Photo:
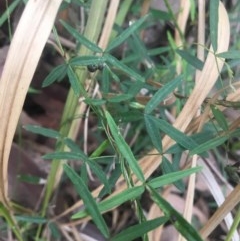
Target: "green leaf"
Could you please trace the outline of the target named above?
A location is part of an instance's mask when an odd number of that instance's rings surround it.
[[[121,168],[120,164],[115,164],[115,168],[111,174],[111,175],[108,181],[110,185],[111,190],[115,185],[117,181],[121,175],[122,174],[121,172]],[[98,196],[99,198],[103,198],[108,192],[106,188],[104,187],[101,191]]]
[[[101,83],[101,86],[103,94],[106,94],[110,92],[110,73],[108,69],[109,68],[104,68],[103,71]]]
[[[41,181],[44,180],[40,177],[30,175],[26,174],[24,175],[18,175],[17,177],[19,181],[33,184],[41,184]]]
[[[107,238],[109,237],[109,233],[108,228],[100,212],[97,204],[81,177],[69,166],[65,164],[64,163],[63,168],[65,172],[74,185],[75,189],[82,199],[88,211],[96,225],[105,237]]]
[[[186,238],[186,240],[193,241],[203,241],[196,230],[195,231],[194,227],[185,220],[180,213],[179,213],[164,199],[152,188],[149,186],[147,186],[148,189],[151,195],[152,199],[159,207],[162,210],[166,217],[168,217],[174,226],[182,235],[182,236]]]
[[[150,114],[167,96],[181,83],[182,76],[179,76],[173,80],[165,85],[157,91],[151,99],[147,104],[145,108],[145,112],[146,114]]]
[[[22,0],[16,0],[12,2],[8,7],[5,12],[1,15],[0,20],[0,27],[2,26],[5,21],[9,18],[10,18],[11,13],[12,13],[21,1]],[[7,5],[7,2],[6,3]]]
[[[69,79],[69,81],[73,90],[75,94],[75,95],[79,96],[80,94],[81,89],[80,84],[76,75],[71,66],[69,65],[67,70],[67,74]]]
[[[168,185],[175,182],[176,181],[181,180],[181,179],[186,177],[194,173],[201,171],[202,168],[200,167],[197,167],[193,168],[185,170],[174,172],[169,173],[153,179],[148,182],[148,186],[149,185],[153,188],[158,188],[163,186]]]
[[[67,73],[67,65],[65,64],[61,64],[63,65],[60,65],[54,68],[50,73],[44,80],[42,84],[42,87],[46,87],[50,85],[56,81],[62,80],[66,75]]]
[[[144,186],[136,186],[138,187],[133,187],[123,191],[122,192],[111,197],[103,201],[98,204],[98,209],[99,207],[100,212],[105,212],[119,206],[124,203],[130,200],[134,200],[140,196],[141,195],[142,195],[145,189]],[[75,219],[82,218],[88,215],[88,213],[84,210],[77,213],[72,216],[72,219]]]
[[[146,129],[154,146],[158,151],[160,153],[162,153],[162,142],[160,132],[158,129],[157,125],[155,123],[148,115],[144,115],[144,117]]]
[[[216,54],[216,56],[220,58],[231,59],[240,59],[240,51],[236,50],[230,50],[228,51]]]
[[[123,157],[125,158],[129,165],[132,171],[138,178],[140,180],[143,182],[144,182],[144,176],[141,169],[138,164],[130,148],[125,141],[120,132],[115,122],[109,112],[105,111],[105,115],[112,135],[116,143],[116,145]]]
[[[160,18],[161,19],[167,21],[171,21],[173,18],[173,16],[168,12],[155,9],[151,8],[150,10],[153,16],[154,17],[158,19],[158,22]]]
[[[59,240],[61,238],[61,234],[59,228],[56,224],[55,222],[49,222],[47,226],[49,227],[47,228],[51,231],[51,235],[54,240]]]
[[[60,20],[60,22],[71,35],[75,38],[82,44],[92,51],[94,52],[101,53],[102,51],[102,49],[92,42],[90,41],[73,28],[68,24],[62,20]]]
[[[209,140],[209,141],[206,142],[200,145],[199,145],[190,151],[189,155],[200,154],[204,152],[214,148],[222,144],[228,139],[229,139],[229,136],[227,135],[225,136],[219,136]]]
[[[166,217],[161,217],[152,220],[146,221],[128,228],[121,232],[111,239],[111,241],[129,241],[137,239],[135,238],[141,237],[148,232],[155,229],[160,226],[164,224],[168,221],[168,218]]]
[[[44,159],[50,159],[63,160],[61,159],[70,160],[82,160],[86,162],[88,161],[88,157],[81,151],[77,151],[79,152],[57,152],[49,153],[41,157]]]
[[[183,50],[177,49],[176,48],[176,52],[188,63],[197,69],[202,70],[204,64],[205,63],[196,57],[192,55],[188,52]]]
[[[136,80],[144,82],[144,78],[140,75],[134,71],[126,65],[124,64],[120,61],[111,55],[107,54],[105,54],[106,61],[115,67],[119,69],[130,76],[132,78]]]
[[[90,156],[90,159],[92,159],[96,157],[98,157],[108,148],[110,143],[108,139],[104,140],[100,145],[101,146],[98,146]]]
[[[86,98],[84,101],[86,104],[94,106],[101,106],[105,104],[106,102],[106,100],[100,99],[96,99]]]
[[[76,152],[76,153],[80,152],[81,154],[85,156],[84,152],[79,148],[79,147],[72,139],[68,138],[64,138],[63,141],[65,145],[66,143],[67,148],[68,146],[72,152]]]
[[[208,3],[210,4],[209,10],[210,9],[209,15],[210,25],[210,36],[212,45],[214,52],[216,52],[218,47],[218,25],[219,19],[218,12],[219,4],[219,0],[212,0]]]
[[[118,94],[120,95],[116,95],[112,97],[107,98],[107,101],[111,103],[118,103],[120,102],[129,100],[133,98],[133,96],[129,94]]]
[[[43,224],[47,222],[48,220],[42,217],[38,216],[15,216],[16,220],[19,221],[30,223]]]
[[[136,121],[141,120],[142,120],[143,116],[141,112],[138,110],[132,110],[128,112],[124,112],[116,113],[116,115],[114,117],[119,120],[123,123]]]
[[[224,131],[228,131],[229,127],[228,129],[228,124],[224,115],[216,106],[211,105],[211,109],[214,117],[217,122],[219,125]]]
[[[6,221],[9,229],[10,228],[11,228],[16,237],[19,241],[23,241],[22,235],[20,230],[17,225],[16,226],[15,220],[10,212],[9,208],[6,208],[2,203],[1,201],[0,203],[0,217],[3,217]]]
[[[171,47],[169,46],[165,47],[162,47],[150,49],[147,51],[147,53],[149,56],[153,56],[162,54],[170,51],[171,49]]]
[[[111,42],[105,51],[108,52],[114,48],[118,46],[122,43],[133,33],[138,29],[140,28],[140,27],[148,17],[148,15],[147,15],[142,18],[138,20],[132,24],[130,26]]]
[[[27,125],[23,126],[24,129],[33,133],[41,135],[47,137],[56,139],[60,139],[61,138],[61,134],[58,132],[54,130],[49,128],[45,128],[40,126],[34,125]]]
[[[163,156],[161,166],[163,174],[167,174],[165,175],[172,173],[177,170],[174,170],[173,164],[168,161],[165,156]],[[183,182],[181,181],[183,180],[179,180],[172,183],[182,192],[186,191],[185,190],[185,186]]]
[[[43,159],[49,159],[53,160],[51,159],[58,160],[81,160],[85,162],[89,161],[88,160],[88,158],[85,154],[78,152],[55,152],[53,153],[49,153],[42,156]]]
[[[71,59],[70,58],[69,64],[72,66],[77,66],[81,65],[85,66],[90,65],[96,65],[103,64],[105,63],[105,59],[104,56],[81,56],[79,57],[75,57]]]
[[[100,166],[95,162],[90,160],[87,161],[89,162],[87,162],[89,166],[93,172],[99,179],[104,185],[104,188],[105,186],[107,192],[110,193],[111,189],[110,185],[106,177],[106,175],[102,170]]]
[[[159,129],[165,133],[179,144],[188,150],[190,150],[198,146],[198,145],[193,139],[177,129],[170,124],[166,121],[162,119],[159,119],[150,115],[147,117],[152,120],[156,125]]]

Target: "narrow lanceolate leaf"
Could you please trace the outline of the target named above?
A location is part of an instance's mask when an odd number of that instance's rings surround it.
[[[210,4],[210,11],[209,15],[210,21],[210,35],[212,46],[215,53],[218,47],[218,42],[217,44],[218,38],[218,23],[219,19],[218,18],[219,0],[211,0],[209,4]]]
[[[33,224],[31,223],[42,224],[47,223],[48,220],[42,217],[38,216],[15,216],[16,220],[18,221],[27,222],[25,223],[29,223]]]
[[[124,31],[116,38],[110,43],[106,50],[106,52],[108,52],[114,48],[118,46],[122,43],[133,33],[138,29],[140,28],[140,27],[148,17],[148,15],[146,15],[146,16],[140,19],[135,22],[129,27]]]
[[[56,81],[60,81],[61,80],[66,76],[67,72],[67,65],[65,64],[61,65],[60,65],[53,69],[50,73],[44,80],[42,84],[42,87],[46,87],[50,85]]]
[[[23,126],[24,129],[33,133],[41,135],[47,137],[51,138],[60,139],[61,137],[60,133],[54,130],[49,128],[45,128],[37,125],[27,125]]]
[[[139,186],[137,187],[133,187],[126,190],[118,194],[113,196],[110,198],[103,201],[98,204],[98,207],[101,212],[105,212],[119,206],[124,203],[130,200],[134,200],[143,194],[144,190],[145,190],[144,186]],[[88,213],[84,210],[77,213],[72,216],[73,219],[82,218],[86,216],[87,216]]]
[[[228,124],[226,119],[223,113],[215,106],[211,105],[211,109],[214,117],[220,127],[225,131],[229,130],[228,129]]]
[[[81,89],[80,84],[76,75],[71,66],[69,65],[67,70],[67,74],[69,79],[69,81],[73,90],[75,94],[75,95],[79,96],[80,94]]]
[[[172,163],[169,162],[165,156],[163,156],[162,161],[161,167],[163,174],[169,174],[174,172],[175,171],[176,171]],[[183,182],[181,181],[183,180],[179,180],[172,183],[182,192],[186,191],[185,190],[185,186]]]
[[[181,82],[182,76],[179,76],[173,80],[165,85],[160,89],[158,90],[147,104],[145,108],[145,113],[149,114],[165,99],[170,93],[174,91],[174,90]]]
[[[84,154],[80,152],[53,152],[55,153],[50,153],[43,156],[41,156],[45,159],[58,160],[81,160],[85,162],[86,162],[88,161],[88,157]]]
[[[63,141],[65,145],[66,143],[67,148],[68,146],[69,148],[72,152],[79,152],[83,154],[84,155],[85,155],[84,153],[80,148],[72,139],[68,138],[64,138]]]
[[[196,168],[193,168],[185,170],[174,172],[167,174],[165,174],[159,177],[153,179],[148,182],[148,186],[149,185],[153,188],[158,188],[172,183],[188,176],[194,173],[198,172],[203,168],[199,167],[194,167]]]
[[[103,50],[94,43],[90,41],[82,35],[75,29],[65,22],[61,20],[60,21],[61,23],[70,34],[75,38],[82,44],[92,51],[93,52],[101,53],[102,51]]]
[[[240,59],[240,51],[236,50],[230,50],[228,51],[216,54],[217,57],[228,59]]]
[[[139,81],[144,82],[144,78],[133,70],[111,55],[107,54],[105,54],[106,61],[118,69],[119,69],[130,76],[132,78]]]
[[[119,151],[121,154],[127,161],[132,171],[138,178],[140,180],[144,182],[144,176],[141,169],[138,164],[130,148],[125,141],[118,128],[115,122],[109,112],[106,111],[105,114],[111,133],[116,143],[116,145],[119,150]]]
[[[182,216],[182,215],[177,212],[169,203],[158,194],[157,191],[149,186],[147,186],[148,189],[151,195],[152,199],[159,207],[162,210],[166,217],[168,217],[174,226],[182,235],[187,240],[199,241],[203,241],[201,237],[200,237],[198,233],[191,224],[186,221]]]
[[[74,185],[75,188],[77,192],[81,197],[86,207],[88,212],[91,216],[96,225],[105,237],[108,238],[109,236],[109,232],[106,224],[100,212],[97,204],[81,177],[69,166],[65,164],[64,164],[63,168],[67,175]]]
[[[228,138],[229,140],[229,136],[227,135],[223,136],[221,136],[211,139],[208,141],[200,145],[199,145],[193,149],[191,150],[189,154],[192,155],[196,154],[200,154],[204,152],[214,148],[218,146],[223,144]]]
[[[152,230],[153,230],[162,225],[166,223],[169,219],[166,217],[162,217],[147,221],[146,221],[128,228],[121,232],[111,239],[111,241],[124,241],[129,240],[127,241],[134,240],[137,238],[141,237],[145,234]]]
[[[109,98],[107,98],[107,101],[111,103],[118,103],[124,101],[131,100],[129,99],[133,98],[133,96],[129,94],[118,94],[120,95],[116,95]]]
[[[184,50],[177,49],[176,51],[182,58],[186,60],[187,63],[191,65],[197,69],[202,70],[204,63],[205,62],[203,62],[199,59],[196,57],[192,55],[188,52]]]
[[[72,66],[79,66],[83,65],[84,66],[91,65],[95,65],[104,64],[105,60],[106,59],[102,56],[94,56],[88,55],[90,56],[81,56],[75,57],[71,59],[70,58],[69,64]]]
[[[198,145],[193,139],[182,132],[175,128],[170,124],[166,121],[162,119],[157,118],[150,115],[148,115],[148,118],[152,120],[156,125],[159,129],[165,133],[179,144],[188,150],[190,150],[198,146]]]
[[[148,115],[144,115],[144,117],[146,129],[151,140],[154,146],[158,151],[160,153],[162,153],[162,142],[160,133],[159,129],[156,125],[154,121],[150,118],[149,117]]]
[[[106,175],[101,168],[97,163],[98,162],[95,162],[90,160],[87,162],[90,168],[93,172],[99,179],[104,185],[105,188],[108,193],[112,190],[111,189],[110,185],[106,177]]]

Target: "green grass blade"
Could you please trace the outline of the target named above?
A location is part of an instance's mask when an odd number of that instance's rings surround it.
[[[81,177],[70,167],[64,163],[63,167],[65,172],[74,185],[75,189],[82,199],[88,211],[96,225],[105,237],[108,238],[109,236],[109,231],[107,226],[100,212],[97,204]]]
[[[148,186],[149,185],[153,188],[158,188],[163,186],[168,185],[176,181],[181,180],[181,179],[186,177],[194,173],[201,171],[202,168],[200,167],[196,167],[194,168],[193,168],[185,170],[174,172],[167,174],[165,174],[159,177],[153,179],[148,182]]]
[[[199,70],[202,70],[204,64],[205,63],[196,57],[192,55],[188,52],[184,50],[176,49],[176,51],[186,62],[194,67]]]
[[[181,83],[182,76],[179,76],[173,80],[165,85],[160,89],[158,90],[147,104],[145,108],[145,112],[146,114],[150,114],[167,96]]]
[[[152,142],[154,146],[158,151],[160,153],[162,153],[162,142],[160,132],[154,121],[150,118],[149,117],[148,115],[144,115],[145,124],[148,135],[149,135]]]
[[[103,201],[98,204],[98,209],[99,207],[100,212],[104,212],[113,208],[117,207],[126,202],[130,200],[134,200],[140,196],[141,195],[142,195],[145,189],[144,186],[136,186],[138,187],[133,187],[126,190],[110,198]],[[83,218],[83,217],[87,216],[88,212],[85,210],[83,210],[73,215],[72,218],[73,219]]]
[[[168,217],[174,226],[186,239],[186,240],[197,241],[203,241],[196,230],[195,231],[194,227],[185,220],[180,213],[179,213],[164,199],[152,188],[149,186],[147,186],[148,189],[151,195],[152,199],[159,207],[162,210],[166,217]]]
[[[102,51],[102,49],[92,42],[90,41],[82,35],[68,24],[62,20],[60,20],[61,23],[68,32],[82,44],[93,52],[101,53]]]
[[[144,182],[144,176],[141,169],[138,164],[130,148],[125,141],[120,132],[115,122],[109,112],[105,111],[105,115],[112,135],[116,143],[116,145],[122,155],[127,161],[132,171],[138,178],[140,180],[143,182]]]
[[[67,65],[65,64],[61,65],[60,65],[53,69],[50,73],[44,80],[42,84],[42,87],[46,87],[50,85],[56,81],[62,80],[66,75],[67,73]]]
[[[140,28],[140,27],[148,17],[148,15],[147,15],[133,23],[131,26],[124,31],[110,43],[106,50],[106,52],[108,52],[114,48],[118,46],[122,43],[133,33],[138,29]]]
[[[6,208],[0,201],[0,217],[3,217],[6,221],[8,225],[8,227],[12,229],[13,233],[15,234],[17,239],[19,240],[17,241],[23,241],[23,239],[21,233],[21,232],[18,226],[17,227],[14,219],[8,209],[9,208]]]
[[[210,9],[209,15],[210,25],[210,36],[212,45],[214,52],[216,52],[218,45],[217,40],[218,42],[218,16],[219,0],[212,0],[208,3],[210,4],[209,10]]]
[[[139,237],[141,237],[145,234],[152,230],[153,230],[162,225],[166,223],[169,219],[166,217],[161,217],[152,220],[146,221],[128,228],[123,231],[115,236],[116,237],[111,238],[111,241],[129,241],[134,240]]]
[[[23,127],[24,129],[33,133],[41,135],[47,137],[56,139],[60,139],[61,138],[61,134],[58,132],[54,130],[49,128],[45,128],[37,125],[24,125]]]

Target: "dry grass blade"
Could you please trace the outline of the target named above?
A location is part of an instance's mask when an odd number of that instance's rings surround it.
[[[57,12],[62,0],[47,0],[43,1],[29,0],[21,18],[13,38],[9,51],[3,71],[0,83],[0,111],[1,115],[0,124],[0,202],[2,202],[6,205],[9,205],[7,195],[8,183],[7,176],[8,160],[13,137],[27,92],[32,78],[36,68],[45,44],[52,28]]]
[[[200,233],[203,238],[206,238],[214,229],[226,216],[239,202],[240,190],[240,184],[238,184],[235,188],[225,200],[224,202],[218,209],[214,214],[204,226],[201,230]]]

